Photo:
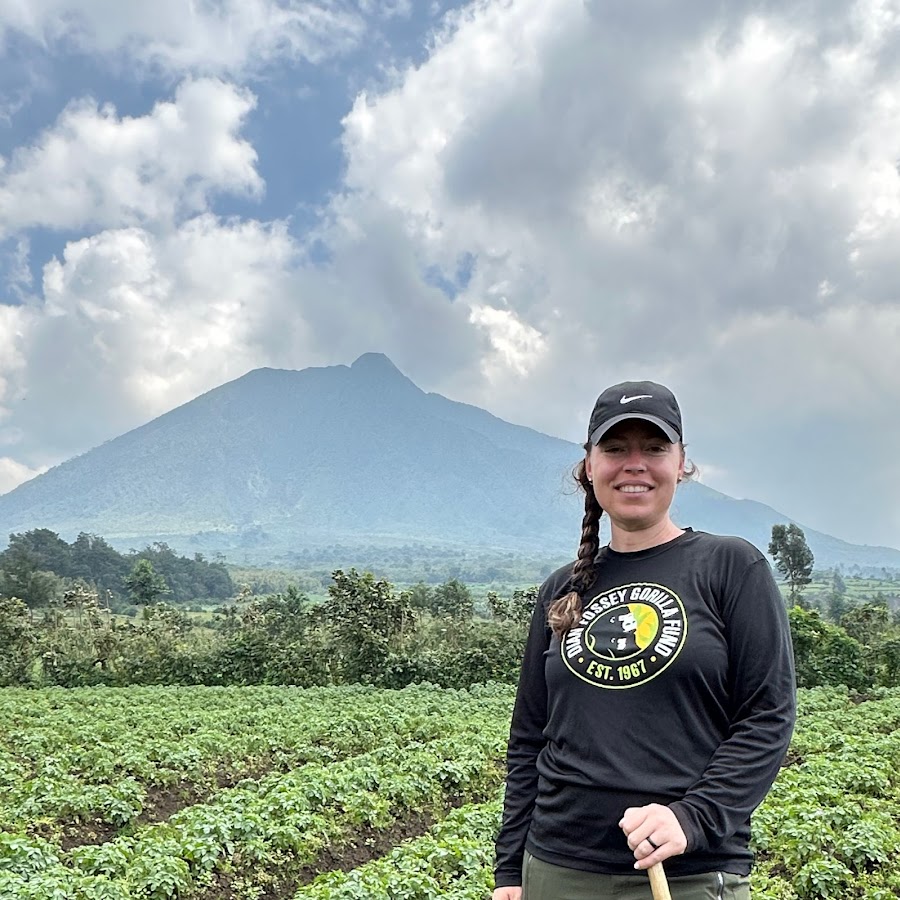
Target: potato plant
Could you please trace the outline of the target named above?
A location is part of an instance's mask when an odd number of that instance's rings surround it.
[[[212,796],[207,802],[186,807],[163,822],[125,829],[114,839],[67,850],[35,834],[31,823],[17,833],[5,829],[0,846],[0,897],[5,898],[147,898],[153,900],[203,894],[218,873],[234,876],[247,886],[247,896],[258,896],[273,880],[314,862],[326,846],[332,851],[351,841],[360,828],[378,831],[414,811],[440,818],[455,803],[484,799],[496,791],[502,780],[501,759],[511,698],[509,688],[452,692],[430,687],[396,692],[366,692],[343,688],[332,695],[342,705],[331,709],[333,735],[342,734],[342,727],[361,735],[354,723],[365,722],[366,741],[370,746],[385,736],[379,720],[405,722],[405,734],[388,728],[388,740],[363,752],[324,762],[309,762],[286,772],[275,771],[259,779],[247,779]],[[380,703],[384,714],[365,721],[366,704]]]
[[[58,835],[64,825],[88,823],[121,827],[138,820],[145,811],[149,793],[204,794],[244,776],[290,770],[306,763],[328,764],[391,742],[403,746],[411,741],[431,739],[445,733],[445,720],[480,706],[503,716],[508,706],[508,691],[501,690],[495,699],[474,700],[472,693],[413,687],[401,692],[355,687],[301,689],[273,687],[217,688],[172,688],[0,690],[0,829],[6,832],[28,827],[46,836]]]
[[[0,693],[0,900],[253,900],[276,895],[302,900],[487,900],[491,890],[492,839],[499,822],[503,754],[513,694],[510,686],[486,686],[455,692],[426,685],[397,692],[367,688],[121,689]],[[862,698],[838,687],[800,691],[798,724],[789,755],[771,793],[753,818],[753,844],[758,861],[752,879],[754,900],[897,900],[900,890],[900,689],[880,689]],[[320,866],[363,840],[412,819],[437,822],[431,829],[356,867]],[[180,772],[208,782],[212,793],[155,823],[138,819],[145,790],[178,789]],[[76,847],[62,841],[62,821],[102,816],[113,832]],[[215,782],[224,770],[237,777],[226,787]],[[323,871],[302,886],[304,867]]]

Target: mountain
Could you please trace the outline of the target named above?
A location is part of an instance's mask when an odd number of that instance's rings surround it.
[[[258,368],[144,425],[56,467],[0,497],[0,534],[47,527],[70,540],[82,531],[100,534],[119,547],[135,547],[163,539],[179,550],[254,551],[254,558],[271,560],[290,550],[330,546],[394,546],[407,544],[492,549],[568,558],[578,541],[582,504],[567,477],[582,453],[579,446],[500,419],[479,408],[422,391],[381,354],[368,353],[351,364],[294,371]],[[699,483],[680,487],[675,506],[676,521],[699,529],[743,535],[765,550],[773,523],[792,520],[762,504],[732,499]],[[804,528],[819,567],[836,564],[900,568],[900,550],[856,546]]]
[[[859,566],[862,570],[900,569],[900,550],[886,547],[853,544],[807,527],[770,507],[757,501],[736,499],[698,483],[686,483],[679,486],[673,506],[673,518],[680,524],[693,526],[697,529],[723,534],[735,534],[745,538],[763,550],[767,550],[773,524],[788,524],[795,522],[803,529],[807,541],[814,555],[816,568],[828,568],[839,565],[844,567]]]

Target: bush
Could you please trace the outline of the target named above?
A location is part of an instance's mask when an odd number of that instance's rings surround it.
[[[789,617],[797,675],[798,687],[811,687],[845,685],[851,689],[862,690],[872,685],[874,681],[868,654],[863,646],[839,627],[822,620],[818,612],[806,610],[794,605],[789,611]]]

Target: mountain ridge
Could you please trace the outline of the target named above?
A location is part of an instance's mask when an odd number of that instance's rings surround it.
[[[181,550],[247,550],[278,559],[293,548],[407,543],[460,546],[570,557],[577,543],[583,506],[568,476],[583,452],[579,445],[500,419],[484,409],[421,390],[382,353],[366,353],[351,364],[293,370],[264,368],[253,370],[53,468],[0,497],[0,534],[46,527],[70,539],[83,530],[102,535],[114,545],[163,539]],[[738,534],[766,550],[772,524],[795,521],[757,501],[737,500],[696,482],[679,487],[672,513],[677,522],[702,530]],[[820,567],[841,564],[900,569],[900,550],[850,544],[801,524]]]

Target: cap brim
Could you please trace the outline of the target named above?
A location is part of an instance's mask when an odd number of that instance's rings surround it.
[[[611,418],[596,428],[590,437],[590,444],[596,444],[615,425],[622,421],[636,419],[647,421],[657,426],[672,443],[678,443],[682,438],[669,424],[657,417],[651,415],[639,413],[627,413]]]

